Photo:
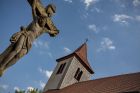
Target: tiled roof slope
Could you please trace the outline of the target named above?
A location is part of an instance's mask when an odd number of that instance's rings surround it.
[[[73,57],[74,56],[78,58],[79,62],[82,62],[80,63],[84,65],[82,66],[86,66],[85,67],[92,75],[94,73],[90,65],[89,64],[87,57],[87,44],[85,43],[83,44],[77,49],[72,53],[66,56],[60,58],[55,61],[61,62],[59,61],[66,59],[70,57]]]
[[[87,44],[85,43],[82,45],[76,50],[75,51],[74,53],[78,55],[77,56],[81,58],[81,59],[85,64],[88,68],[92,70],[91,66],[89,64],[87,57]]]
[[[129,74],[128,74],[116,76],[104,78],[98,79],[87,81],[77,83],[62,89],[58,90],[50,90],[44,93],[140,93],[140,72],[137,73]]]

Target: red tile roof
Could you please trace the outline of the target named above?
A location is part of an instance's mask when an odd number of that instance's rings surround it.
[[[66,59],[70,57],[74,57],[72,56],[78,57],[76,58],[80,61],[78,62],[81,62],[82,65],[86,67],[85,68],[92,74],[94,73],[90,65],[89,64],[87,57],[87,44],[85,43],[83,44],[77,49],[72,53],[66,56],[60,58],[55,61],[59,62]]]
[[[51,90],[44,92],[47,93],[140,93],[140,72],[138,73],[128,74],[116,76],[104,78],[92,80],[81,82],[74,84],[59,90]],[[139,92],[136,92],[137,91]]]

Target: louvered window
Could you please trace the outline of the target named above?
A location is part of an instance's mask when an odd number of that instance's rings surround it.
[[[66,63],[62,64],[61,64],[57,72],[57,74],[61,74],[62,73],[64,68],[66,64]]]
[[[83,73],[84,72],[79,69],[81,68],[78,68],[74,76],[74,78],[78,81],[79,81]]]

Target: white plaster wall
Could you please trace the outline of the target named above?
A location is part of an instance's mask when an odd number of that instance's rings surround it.
[[[73,58],[69,58],[67,59],[60,62],[59,61],[53,72],[45,87],[44,86],[44,91],[46,91],[52,89],[58,89],[60,85],[60,84],[62,81],[62,80],[64,77],[66,73],[72,59]],[[60,74],[56,74],[61,64],[65,63],[66,61],[66,64],[64,68],[62,73]]]
[[[65,76],[63,81],[60,86],[60,89],[73,84],[78,82],[90,80],[90,77],[91,75],[87,70],[76,58],[75,56],[72,60],[67,72]],[[82,76],[81,77],[80,81],[77,81],[74,77],[75,74],[78,68],[80,68],[83,72]]]

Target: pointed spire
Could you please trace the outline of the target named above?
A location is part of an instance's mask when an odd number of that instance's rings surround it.
[[[85,43],[80,46],[80,47],[75,50],[75,53],[81,57],[82,59],[87,60],[87,46],[86,41]]]
[[[83,63],[84,66],[93,74],[94,73],[88,61],[87,56],[87,44],[85,43],[89,40],[85,40],[87,41],[83,43],[85,44],[83,44],[77,49],[76,49],[74,53],[80,58]]]
[[[84,43],[78,48],[74,51],[86,60],[87,60],[87,46],[88,38],[86,38]]]
[[[81,64],[92,74],[94,73],[88,61],[87,56],[87,44],[86,44],[88,40],[87,38],[86,41],[78,48],[72,53],[68,55],[58,59],[55,61],[60,62],[62,60],[66,59],[73,56],[76,56]]]
[[[85,41],[86,44],[88,42],[88,38],[86,38]]]

